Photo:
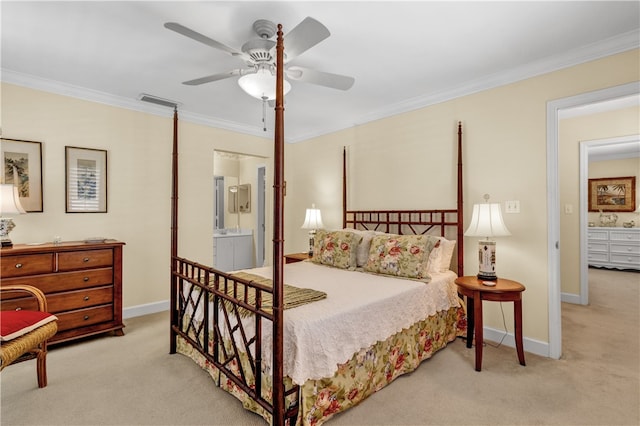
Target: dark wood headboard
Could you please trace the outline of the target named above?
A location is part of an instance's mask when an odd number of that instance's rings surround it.
[[[411,234],[425,234],[434,235],[456,240],[456,249],[457,253],[455,267],[458,276],[464,276],[463,205],[462,164],[462,124],[458,122],[458,145],[457,204],[456,208],[429,210],[348,210],[347,205],[347,171],[346,146],[343,151],[343,228],[349,228],[365,230],[371,230],[402,235]]]

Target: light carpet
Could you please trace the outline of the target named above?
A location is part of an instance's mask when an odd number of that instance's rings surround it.
[[[636,425],[640,422],[639,273],[590,269],[590,306],[563,304],[563,357],[558,361],[526,353],[526,367],[520,366],[514,349],[503,345],[495,348],[490,341],[484,349],[482,373],[474,371],[474,349],[466,349],[465,342],[459,339],[427,361],[411,374],[403,376],[356,407],[331,419],[326,425]],[[0,376],[1,406],[0,423],[7,425],[266,425],[262,418],[243,409],[239,401],[215,386],[207,374],[183,355],[168,355],[169,341],[168,312],[126,320],[125,337],[106,336],[52,348],[48,356],[49,385],[42,390],[37,388],[34,360],[7,367]],[[511,309],[511,303],[505,303],[505,309]]]

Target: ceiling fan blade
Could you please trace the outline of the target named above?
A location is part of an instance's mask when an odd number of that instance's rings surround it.
[[[180,24],[173,22],[168,22],[164,24],[164,27],[185,36],[202,43],[214,48],[222,50],[234,56],[245,56],[242,52],[227,46],[210,38],[188,28]]]
[[[341,90],[347,90],[351,88],[356,80],[353,77],[330,73],[315,70],[297,66],[290,66],[286,71],[287,77],[293,80],[305,82],[319,85]]]
[[[242,69],[236,69],[229,71],[215,74],[195,79],[183,82],[182,84],[188,85],[192,86],[199,85],[224,79],[236,76],[244,75],[250,73],[248,70]]]
[[[310,17],[307,17],[289,32],[285,34],[284,39],[285,50],[287,61],[289,61],[298,56],[330,36],[329,30],[322,24],[318,21]]]

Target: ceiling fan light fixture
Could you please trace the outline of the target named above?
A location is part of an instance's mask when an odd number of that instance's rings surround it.
[[[276,78],[267,68],[259,68],[256,73],[247,74],[238,79],[238,84],[246,93],[255,98],[262,100],[266,97],[268,101],[275,99],[276,91]],[[285,96],[290,91],[291,87],[290,83],[286,80],[283,81]]]

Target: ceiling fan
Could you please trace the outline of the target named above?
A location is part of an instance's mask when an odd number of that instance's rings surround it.
[[[206,36],[175,22],[170,22],[163,24],[166,28],[214,48],[219,49],[246,62],[246,67],[214,74],[183,82],[186,85],[199,85],[233,77],[240,76],[238,82],[245,92],[261,100],[273,100],[275,96],[275,41],[271,39],[276,33],[276,25],[270,21],[262,19],[253,22],[253,29],[259,37],[249,40],[238,50],[227,46]],[[355,81],[353,77],[319,71],[299,66],[290,66],[289,62],[309,49],[330,36],[329,30],[317,20],[307,17],[284,36],[285,54],[285,76],[291,80],[304,82],[341,90],[347,90],[352,87]],[[284,85],[285,94],[292,87],[285,78]]]

